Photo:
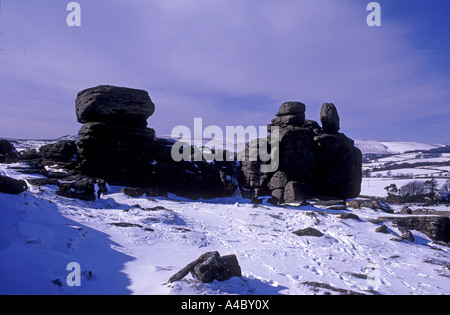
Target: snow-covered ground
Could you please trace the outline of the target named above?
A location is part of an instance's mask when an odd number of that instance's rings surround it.
[[[334,294],[347,291],[368,294],[450,294],[450,248],[434,244],[423,234],[413,231],[416,241],[412,243],[389,241],[395,235],[375,233],[377,225],[367,221],[387,214],[367,209],[354,211],[362,220],[344,220],[339,218],[340,211],[311,206],[301,207],[287,206],[253,205],[247,200],[236,198],[217,199],[210,201],[192,201],[171,196],[167,198],[132,198],[120,193],[120,187],[110,187],[110,193],[93,203],[69,199],[55,195],[56,187],[48,186],[41,189],[32,186],[30,191],[18,196],[0,194],[0,294],[246,294],[321,294],[327,292]],[[210,284],[201,284],[190,276],[178,283],[167,284],[169,277],[207,251],[218,251],[223,255],[236,253],[243,272],[243,277]],[[80,287],[68,287],[66,279],[71,272],[67,267],[72,261],[81,265],[82,277]],[[291,232],[307,227],[314,227],[323,233],[324,237],[298,236]],[[8,176],[23,177],[2,166]],[[392,224],[387,224],[392,233],[401,234]]]

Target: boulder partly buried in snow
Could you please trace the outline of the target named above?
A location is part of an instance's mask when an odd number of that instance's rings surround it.
[[[387,217],[379,218],[385,220],[390,221],[397,225],[400,229],[405,230],[413,230],[421,232],[430,238],[435,241],[450,242],[450,218],[442,216],[407,216],[405,217]]]
[[[320,237],[324,235],[323,233],[316,229],[311,227],[306,227],[308,228],[298,230],[293,232],[295,234],[298,236],[307,236]]]
[[[71,177],[71,181],[63,182],[58,183],[59,190],[55,193],[60,196],[72,199],[77,199],[85,201],[94,201],[99,198],[102,193],[106,193],[107,189],[106,182],[100,179],[95,179],[79,175]]]
[[[210,283],[216,280],[221,281],[225,281],[233,277],[242,277],[242,273],[241,268],[235,255],[222,256],[216,251],[210,252],[204,254],[181,270],[169,279],[169,283],[180,281],[191,272],[192,272],[199,281],[206,283]]]
[[[21,180],[17,180],[6,176],[0,176],[0,193],[10,194],[14,194],[16,195],[20,194],[24,192],[28,189],[28,187],[25,181]]]
[[[356,215],[352,213],[343,213],[338,217],[341,219],[347,220],[350,219],[356,220],[360,220],[360,218]]]
[[[17,162],[20,158],[18,153],[15,148],[13,144],[7,140],[1,139],[0,140],[0,163],[13,163]]]
[[[77,146],[75,142],[76,141],[67,140],[61,141],[56,143],[43,146],[39,149],[39,154],[45,158],[50,160],[64,162],[68,162],[72,160],[77,152]]]

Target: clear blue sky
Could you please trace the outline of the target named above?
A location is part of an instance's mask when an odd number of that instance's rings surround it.
[[[156,129],[158,135],[169,134],[175,125],[191,126],[195,117],[202,117],[205,125],[267,125],[284,101],[303,101],[307,106],[307,118],[317,120],[322,102],[332,102],[337,105],[341,118],[343,132],[354,139],[412,141],[450,143],[450,2],[446,0],[380,0],[382,27],[370,28],[366,23],[368,0],[340,0],[118,0],[114,1],[80,0],[82,27],[71,28],[66,25],[67,0],[1,0],[0,41],[0,137],[29,138],[54,138],[68,134],[76,134],[80,126],[76,121],[74,104],[77,92],[89,87],[106,84],[146,89],[156,105],[156,114],[149,119],[149,126]]]

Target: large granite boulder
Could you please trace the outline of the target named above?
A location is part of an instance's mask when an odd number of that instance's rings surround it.
[[[307,184],[302,182],[296,181],[292,181],[288,182],[284,189],[284,193],[283,198],[285,203],[291,203],[302,202],[314,195],[311,191],[311,190]]]
[[[330,103],[325,103],[322,107],[320,115],[320,118],[324,132],[328,133],[333,134],[337,133],[340,129],[340,117],[339,117],[337,109],[334,104]]]
[[[9,177],[0,175],[0,193],[16,195],[20,194],[24,192],[28,189],[28,187],[25,181],[21,180],[17,180]]]
[[[181,280],[191,272],[200,282],[206,283],[210,283],[216,280],[219,281],[225,281],[233,277],[242,277],[242,273],[241,268],[235,255],[220,256],[219,252],[215,251],[213,252],[208,252],[202,255],[197,259],[189,264],[174,275],[169,279],[169,283],[173,283]]]
[[[50,160],[62,162],[68,162],[72,160],[75,156],[77,152],[77,146],[75,141],[69,140],[66,140],[55,143],[42,146],[39,150],[39,155],[44,158]]]
[[[281,106],[276,116],[280,117],[284,116],[299,115],[304,115],[306,110],[306,105],[300,102],[286,102],[281,105]]]
[[[78,93],[76,104],[76,111],[78,122],[82,123],[95,122],[116,123],[119,125],[147,125],[146,121],[155,112],[155,106],[146,91],[142,90],[104,85],[87,89]]]

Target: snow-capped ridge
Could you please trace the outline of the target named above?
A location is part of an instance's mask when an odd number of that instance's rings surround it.
[[[412,151],[429,151],[429,150],[446,146],[443,144],[431,144],[415,142],[406,142],[384,141],[375,141],[359,140],[355,140],[355,146],[361,150],[363,154],[400,154]]]

